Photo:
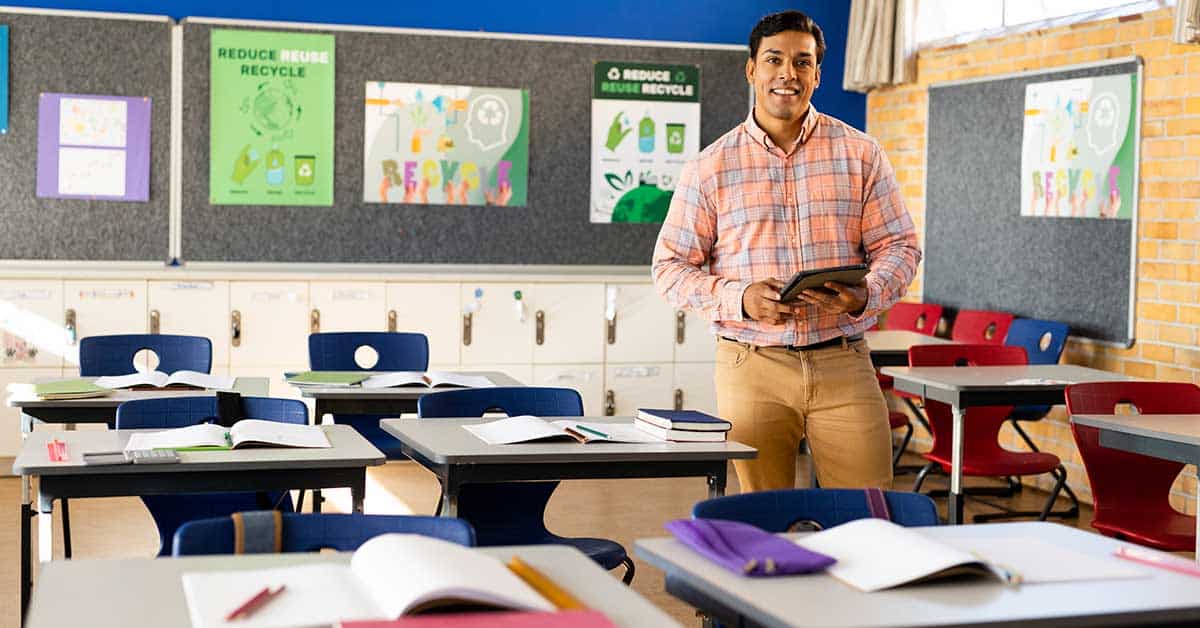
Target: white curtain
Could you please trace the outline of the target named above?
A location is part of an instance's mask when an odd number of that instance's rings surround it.
[[[845,72],[843,79],[843,89],[865,93],[876,87],[915,81],[916,39],[916,0],[852,0],[847,40]]]
[[[1176,9],[1175,20],[1174,41],[1178,43],[1200,43],[1200,0],[1179,0]]]

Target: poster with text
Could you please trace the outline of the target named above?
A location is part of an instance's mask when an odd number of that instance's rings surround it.
[[[335,39],[333,35],[219,29],[211,31],[210,174],[210,203],[215,204],[256,205],[305,205],[328,206],[333,205]]]
[[[96,200],[149,201],[150,136],[151,100],[146,97],[129,97],[43,93],[39,97],[37,173],[37,196],[41,198],[66,198]]]
[[[8,130],[9,87],[8,74],[8,67],[9,63],[8,58],[8,25],[0,25],[0,134],[5,134]]]
[[[1026,85],[1021,166],[1021,216],[1130,219],[1133,213],[1135,156],[1138,121],[1137,74],[1135,73],[1037,83]]]
[[[364,202],[453,205],[493,205],[526,206],[528,190],[529,91],[520,89],[383,82],[368,82],[365,89]]]
[[[597,62],[594,66],[592,112],[591,151],[590,220],[594,223],[660,223],[665,218],[675,184],[684,163],[698,154],[700,146],[700,74],[697,66],[617,62]]]

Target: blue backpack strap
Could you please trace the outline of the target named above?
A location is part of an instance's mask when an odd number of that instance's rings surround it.
[[[872,517],[891,521],[890,514],[884,493],[880,488],[866,488],[864,491],[868,508]]]
[[[271,510],[245,512],[231,514],[234,529],[234,554],[280,553],[282,549],[282,515],[279,511]]]

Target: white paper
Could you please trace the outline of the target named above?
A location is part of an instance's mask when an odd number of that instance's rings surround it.
[[[327,436],[321,426],[292,424],[258,419],[243,419],[235,423],[229,431],[233,447],[248,442],[268,445],[305,448],[327,448],[331,447]]]
[[[470,388],[482,388],[495,387],[495,384],[486,376],[438,371],[427,371],[426,375],[432,388],[444,385],[458,386]]]
[[[463,428],[490,445],[510,444],[554,438],[570,438],[567,434],[560,428],[538,417],[527,415],[516,416],[476,425],[462,425]]]
[[[427,387],[428,383],[425,380],[425,373],[418,371],[397,371],[399,372],[380,373],[372,375],[365,380],[361,382],[361,387],[365,389],[385,388],[407,386],[414,386]]]
[[[131,435],[124,451],[144,449],[165,448],[176,448],[206,446],[221,447],[227,446],[226,436],[227,430],[219,425],[208,423],[154,432],[138,432]]]
[[[340,620],[361,619],[385,619],[386,615],[374,602],[353,576],[349,566],[338,564],[314,564],[261,570],[183,573],[182,582],[193,628],[283,628],[335,623]],[[224,621],[225,616],[265,586],[275,587],[285,585],[285,590],[248,617],[229,622]]]
[[[126,190],[126,154],[124,150],[71,147],[60,147],[58,154],[58,193],[64,195],[124,197]]]
[[[59,135],[59,146],[93,146],[123,148],[127,146],[127,102],[120,100],[77,98],[62,98],[60,102]]]
[[[1149,577],[1148,572],[1113,556],[1094,556],[1061,548],[1036,538],[1024,537],[974,538],[948,539],[941,542],[972,553],[1003,569],[1020,575],[1023,584]]]
[[[181,370],[169,375],[160,371],[138,372],[120,376],[106,376],[97,378],[94,382],[97,386],[113,389],[125,388],[141,385],[163,387],[173,384],[184,384],[209,389],[232,389],[237,378],[231,377],[207,374],[188,370]]]
[[[638,429],[632,424],[600,423],[594,423],[572,420],[559,420],[551,423],[561,429],[574,428],[581,426],[589,429],[575,431],[587,437],[586,442],[601,441],[627,443],[660,443],[664,441]]]

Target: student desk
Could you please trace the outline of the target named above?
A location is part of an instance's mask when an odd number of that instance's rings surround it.
[[[728,460],[753,458],[758,454],[755,449],[737,442],[701,443],[676,443],[544,442],[489,446],[461,426],[493,421],[493,418],[435,419],[381,419],[381,428],[402,442],[402,452],[437,475],[442,488],[440,516],[456,516],[459,490],[462,484],[544,480],[683,477],[703,476],[707,478],[710,498],[723,495],[726,487]],[[585,421],[600,423],[631,423],[633,417],[586,417]]]
[[[888,366],[908,366],[908,349],[913,345],[948,344],[952,342],[945,339],[905,330],[878,330],[865,332],[864,336],[870,351],[870,355],[873,365],[877,368]]]
[[[38,476],[39,554],[42,564],[52,560],[52,518],[50,514],[53,500],[65,498],[129,496],[207,492],[256,491],[350,487],[354,512],[362,512],[367,467],[384,464],[384,455],[348,425],[323,426],[333,447],[325,449],[277,448],[254,448],[238,450],[180,452],[181,462],[177,464],[88,466],[83,463],[83,453],[122,450],[132,432],[160,430],[125,430],[58,432],[38,431],[25,440],[13,465],[13,473],[22,476],[21,548],[22,608],[26,606],[31,583],[30,572],[32,502],[29,487],[32,476]],[[45,444],[55,436],[66,442],[69,461],[50,462]]]
[[[1102,446],[1193,465],[1200,463],[1200,415],[1145,414],[1141,415],[1071,415],[1071,422],[1099,429],[1099,441]],[[1197,538],[1197,559],[1200,560],[1200,534]],[[1198,518],[1197,531],[1200,532],[1200,518]]]
[[[298,387],[303,397],[315,399],[314,423],[320,423],[326,414],[341,414],[398,415],[404,413],[415,413],[417,409],[417,401],[421,395],[462,388],[448,387],[432,389],[423,387],[401,387],[366,389],[357,386],[351,387],[313,387]],[[484,376],[498,387],[524,386],[522,383],[503,373],[491,371],[487,372],[463,371],[463,375]]]
[[[952,458],[948,507],[948,521],[952,524],[960,523],[963,517],[962,486],[962,466],[963,420],[967,408],[974,406],[1005,405],[1049,405],[1064,404],[1064,388],[1069,384],[1100,381],[1131,381],[1135,379],[1121,374],[1075,365],[1028,365],[1024,366],[944,367],[885,367],[880,372],[894,378],[894,389],[950,405],[953,413]],[[1014,383],[1023,380],[1027,383]]]
[[[1131,568],[1144,573],[1146,577],[1005,586],[997,580],[983,578],[912,585],[864,594],[823,573],[775,578],[745,578],[723,569],[670,537],[637,540],[634,553],[666,572],[665,590],[699,608],[736,625],[783,627],[801,626],[883,628],[977,625],[1040,628],[1103,626],[1195,625],[1200,619],[1200,579],[1153,567],[1127,563]],[[911,528],[936,539],[988,538],[1035,538],[1067,550],[1106,557],[1125,542],[1046,521],[970,525]]]

